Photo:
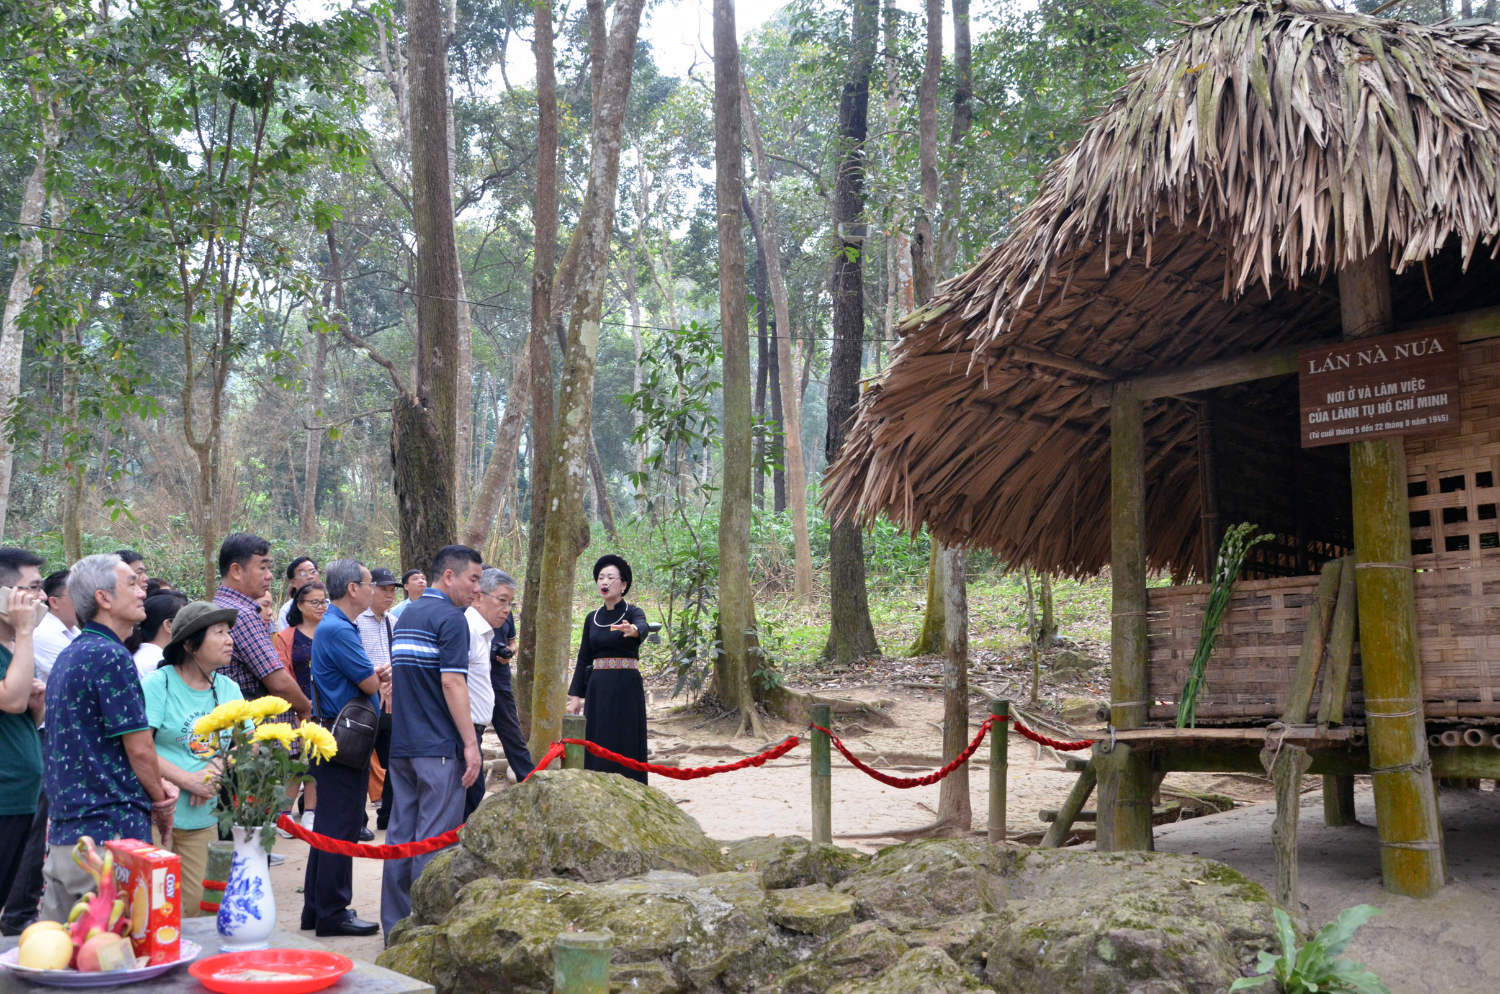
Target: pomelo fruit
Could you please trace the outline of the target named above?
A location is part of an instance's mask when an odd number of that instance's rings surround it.
[[[73,955],[73,944],[68,934],[64,931],[53,929],[47,929],[34,932],[19,951],[18,961],[21,966],[38,969],[61,970],[69,968]]]
[[[20,935],[18,942],[18,947],[26,945],[30,938],[42,932],[49,931],[66,932],[66,926],[62,923],[51,921],[37,921],[26,927]]]

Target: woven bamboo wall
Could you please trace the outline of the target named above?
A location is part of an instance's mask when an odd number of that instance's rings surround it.
[[[1422,662],[1424,707],[1428,717],[1500,717],[1500,486],[1500,338],[1463,345],[1460,366],[1462,421],[1458,433],[1407,440],[1407,457],[1420,657]],[[1206,673],[1207,685],[1196,712],[1203,719],[1279,718],[1284,709],[1291,676],[1302,643],[1318,576],[1243,581],[1237,586]],[[1208,585],[1155,588],[1149,591],[1150,690],[1152,719],[1175,719],[1176,705],[1198,639]],[[1356,647],[1347,715],[1363,714],[1363,688]],[[1313,701],[1314,713],[1319,703],[1320,685]]]

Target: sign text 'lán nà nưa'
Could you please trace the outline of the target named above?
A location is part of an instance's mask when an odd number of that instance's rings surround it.
[[[1451,432],[1459,430],[1459,352],[1456,329],[1449,327],[1348,341],[1332,346],[1306,350],[1299,354],[1299,379],[1302,447],[1313,447],[1389,436]]]

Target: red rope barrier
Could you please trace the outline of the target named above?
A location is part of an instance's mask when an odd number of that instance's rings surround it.
[[[1026,738],[1059,751],[1077,751],[1088,748],[1094,745],[1095,739],[1083,740],[1076,742],[1067,742],[1050,738],[1034,731],[1022,724],[1012,716],[1007,716],[1004,720],[1010,721],[1017,732]]]
[[[714,766],[681,768],[663,766],[641,762],[619,754],[589,741],[580,739],[561,739],[562,743],[580,745],[596,756],[619,764],[635,771],[653,773],[673,779],[685,781],[762,765],[766,762],[781,757],[799,744],[800,740],[797,736],[790,736],[782,742],[766,751],[731,763]]]
[[[884,774],[862,762],[844,746],[840,739],[829,730],[817,725],[809,726],[827,735],[840,752],[853,766],[879,782],[900,789],[905,789],[935,784],[945,778],[970,759],[994,723],[994,718],[986,718],[976,735],[966,749],[947,765],[935,772],[921,777],[907,778]]]
[[[350,842],[333,838],[304,829],[284,813],[277,821],[279,827],[320,851],[349,856],[384,860],[408,858],[440,850],[457,843],[461,826],[437,836],[402,844],[374,845]]]

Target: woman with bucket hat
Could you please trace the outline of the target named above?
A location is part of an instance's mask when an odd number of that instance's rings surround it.
[[[180,856],[183,917],[197,916],[210,842],[218,840],[217,809],[220,770],[210,764],[211,751],[193,740],[193,723],[226,701],[243,699],[237,683],[216,671],[230,662],[233,646],[230,630],[237,617],[237,610],[195,600],[178,610],[160,665],[142,681],[148,721],[152,729],[162,777],[180,788],[171,838],[164,847]]]

